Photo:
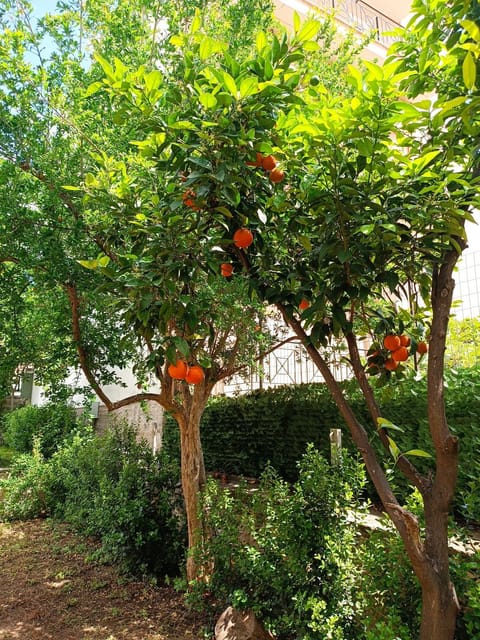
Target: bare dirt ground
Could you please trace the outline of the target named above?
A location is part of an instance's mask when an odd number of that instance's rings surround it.
[[[98,564],[89,558],[96,547],[94,543],[74,535],[66,525],[53,524],[46,519],[26,522],[0,524],[0,640],[203,640],[210,637],[214,623],[187,609],[180,594],[171,587],[157,587],[144,582],[127,580],[115,567]]]

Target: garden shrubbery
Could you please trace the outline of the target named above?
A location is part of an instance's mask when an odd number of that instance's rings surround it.
[[[3,440],[12,449],[20,453],[31,453],[33,449],[35,440],[39,441],[42,455],[47,458],[51,457],[64,440],[77,431],[83,425],[78,421],[74,408],[61,403],[49,403],[42,406],[26,406],[7,413],[3,417]]]
[[[23,454],[15,459],[8,478],[0,482],[3,498],[0,502],[0,519],[21,519],[49,515],[71,523],[78,531],[98,538],[102,544],[99,555],[107,561],[116,560],[131,572],[146,572],[162,576],[166,574],[177,575],[185,554],[185,530],[181,492],[178,487],[179,475],[178,465],[170,462],[165,452],[154,455],[146,443],[137,443],[134,428],[118,425],[99,437],[89,433],[77,434],[63,444],[49,459],[45,459],[41,451],[41,440],[36,444],[32,454]]]
[[[213,481],[209,482],[204,500],[204,524],[214,536],[197,552],[199,561],[214,570],[208,582],[200,581],[190,586],[189,600],[202,608],[213,608],[218,612],[230,603],[240,609],[251,608],[281,640],[412,640],[418,636],[421,599],[420,589],[398,534],[387,517],[379,530],[365,530],[352,520],[353,514],[362,515],[359,499],[365,480],[364,467],[345,455],[341,466],[332,466],[311,446],[299,464],[298,480],[291,486],[270,467],[263,473],[258,491],[252,491],[248,484],[227,491]],[[456,638],[463,640],[480,637],[480,552],[468,557],[456,552],[451,558],[452,571],[462,609],[458,622]],[[418,494],[409,495],[407,507],[421,519],[421,512]]]
[[[348,517],[348,508],[358,508],[358,496],[365,479],[363,466],[345,457],[342,465],[333,468],[313,447],[309,447],[300,464],[298,480],[292,485],[283,480],[270,466],[263,475],[258,490],[250,493],[241,488],[236,492],[227,491],[210,481],[204,501],[204,524],[214,537],[199,551],[199,561],[215,568],[208,584],[201,582],[194,585],[191,598],[213,597],[221,609],[230,603],[241,609],[250,608],[281,638],[333,638],[337,640],[354,636],[356,602],[355,591],[356,570],[351,562],[358,532]]]

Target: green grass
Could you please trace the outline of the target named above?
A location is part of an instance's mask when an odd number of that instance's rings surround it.
[[[4,467],[8,467],[11,465],[15,452],[11,449],[8,447],[4,446],[0,446],[0,468]]]

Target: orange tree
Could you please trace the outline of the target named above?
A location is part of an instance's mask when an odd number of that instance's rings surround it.
[[[155,156],[164,143],[163,124],[179,135],[189,127],[171,117],[172,106],[182,102],[182,70],[168,31],[169,25],[196,23],[194,1],[185,3],[117,2],[92,1],[79,12],[63,2],[58,10],[36,22],[27,3],[12,3],[7,0],[0,5],[1,44],[0,53],[0,266],[2,315],[0,345],[2,373],[7,380],[18,364],[35,364],[37,378],[53,385],[75,366],[82,369],[91,388],[110,411],[142,400],[156,402],[174,415],[180,429],[182,448],[182,483],[187,513],[189,545],[199,536],[198,495],[206,481],[199,427],[201,413],[214,385],[274,346],[275,337],[257,330],[264,310],[250,295],[245,280],[233,279],[220,263],[229,263],[222,248],[203,232],[201,188],[189,195],[195,169],[204,166],[207,160],[184,153],[179,139],[182,162],[168,162]],[[208,51],[221,49],[212,36],[217,18],[238,56],[248,44],[252,24],[270,24],[269,2],[252,0],[246,11],[212,2],[202,47]],[[138,382],[139,392],[114,402],[104,388],[115,379],[115,369],[132,366]],[[89,56],[94,49],[116,91],[129,89],[127,108],[113,108],[109,96],[96,91],[103,75],[102,66]],[[117,85],[128,69],[118,59],[119,54],[130,68],[142,67]],[[145,120],[157,129],[148,138],[141,132]],[[199,574],[191,560],[186,567],[189,579]],[[151,381],[161,383],[159,392],[150,390]],[[102,60],[115,58],[114,71]],[[204,127],[206,145],[211,129]],[[139,110],[129,114],[127,109],[139,106]]]
[[[317,35],[321,24],[312,19],[302,25],[296,16],[293,36],[269,39],[259,33],[253,59],[235,60],[223,44],[203,37],[198,20],[189,34],[173,37],[181,53],[179,83],[150,97],[154,80],[141,70],[132,71],[101,61],[106,76],[91,90],[109,94],[112,108],[124,119],[139,117],[141,135],[133,143],[137,150],[121,160],[97,157],[97,171],[85,178],[85,207],[109,194],[104,210],[116,210],[115,216],[135,214],[136,231],[151,248],[147,255],[158,255],[156,244],[168,226],[155,227],[156,211],[161,210],[177,236],[191,237],[193,265],[206,274],[233,269],[233,279],[246,280],[253,296],[279,309],[287,325],[301,340],[322,375],[345,420],[385,508],[398,531],[422,589],[421,639],[452,640],[459,606],[448,567],[448,513],[456,482],[458,443],[446,422],[443,381],[445,341],[454,283],[453,270],[465,244],[464,222],[478,202],[478,114],[470,106],[478,103],[475,70],[478,53],[478,31],[465,3],[458,1],[446,10],[440,2],[418,3],[407,38],[396,45],[387,65],[364,64],[363,70],[350,68],[346,76],[353,90],[335,96],[311,71],[305,57],[318,48]],[[434,456],[430,459],[421,447],[403,452],[396,426],[380,413],[375,397],[375,380],[389,383],[426,352],[428,339],[428,419]],[[327,346],[333,337],[344,339],[348,362],[364,396],[372,424],[361,425],[328,365]],[[398,469],[421,494],[424,507],[424,524],[398,502],[386,472],[370,441],[377,434]],[[253,241],[247,248],[232,241],[239,228],[250,230]],[[436,94],[417,98],[437,73]],[[358,343],[367,335],[372,346],[364,358]],[[160,115],[159,105],[168,93],[170,114]],[[161,180],[165,186],[162,195],[152,196]],[[106,264],[109,254],[97,258]],[[140,193],[143,203],[135,208]]]

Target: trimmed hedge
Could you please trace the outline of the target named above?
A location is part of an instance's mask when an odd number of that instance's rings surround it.
[[[258,391],[236,398],[216,397],[209,402],[202,419],[202,439],[206,468],[210,471],[219,471],[234,474],[259,477],[269,462],[283,478],[294,482],[297,478],[297,463],[310,442],[325,456],[330,456],[329,432],[331,428],[342,428],[345,449],[355,451],[344,422],[325,385],[315,384],[286,386]],[[480,521],[480,429],[480,366],[465,369],[446,372],[446,404],[447,416],[453,432],[460,438],[460,465],[457,495],[454,506],[457,514],[474,521]],[[412,376],[394,382],[376,390],[383,416],[404,430],[400,433],[396,431],[391,434],[402,452],[411,449],[423,449],[429,451],[429,440],[426,401],[426,381],[416,379]],[[351,381],[342,383],[356,414],[372,435],[371,441],[380,451],[380,444],[362,398],[355,384]],[[175,421],[168,415],[165,422],[164,443],[170,452],[179,453],[178,435]],[[402,495],[408,495],[409,488],[403,476],[395,471],[393,461],[382,450],[381,455],[386,467],[390,468],[392,482]],[[432,466],[432,460],[417,457],[414,462],[425,472]],[[370,493],[374,498],[374,491],[370,487]]]

